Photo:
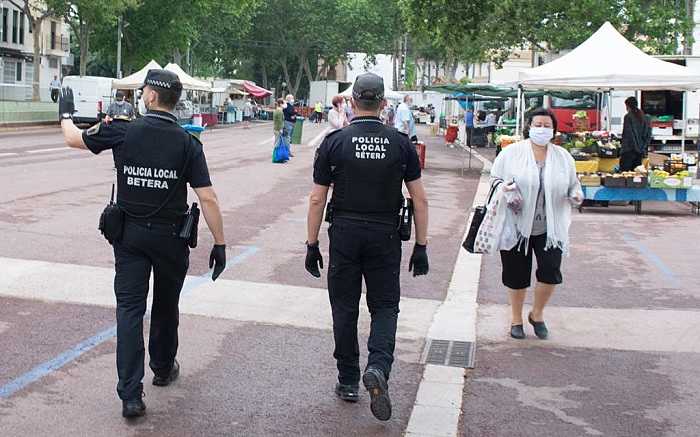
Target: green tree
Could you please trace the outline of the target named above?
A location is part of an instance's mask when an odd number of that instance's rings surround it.
[[[112,0],[106,1],[84,0],[46,0],[47,5],[63,17],[66,22],[70,25],[73,33],[77,38],[80,55],[79,72],[81,76],[86,75],[88,61],[90,54],[90,40],[97,29],[116,23],[118,16],[128,8],[138,6],[138,0]]]

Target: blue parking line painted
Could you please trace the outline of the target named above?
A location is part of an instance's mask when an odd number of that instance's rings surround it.
[[[673,286],[680,287],[681,282],[674,272],[650,249],[636,239],[629,233],[624,233],[623,238],[625,242],[633,247],[638,251],[652,264],[671,282]]]
[[[15,393],[73,361],[92,349],[116,336],[117,326],[114,325],[81,342],[51,359],[35,367],[29,371],[0,387],[0,398],[8,398]],[[181,292],[181,296],[187,295],[203,284],[208,283],[211,279],[211,271],[199,276],[187,278]],[[259,248],[255,246],[243,246],[244,250],[227,262],[224,272],[230,267],[241,263],[251,256],[258,252]],[[144,318],[148,318],[149,314],[148,312]]]

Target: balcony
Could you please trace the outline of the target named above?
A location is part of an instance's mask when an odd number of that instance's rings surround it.
[[[70,40],[69,36],[55,33],[51,33],[46,35],[46,52],[53,52],[53,54],[57,54],[64,55],[70,52]]]

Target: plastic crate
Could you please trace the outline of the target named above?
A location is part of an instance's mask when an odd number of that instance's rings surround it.
[[[614,149],[608,148],[598,148],[597,152],[599,157],[604,158],[618,158],[619,156],[619,149],[615,148]]]
[[[624,177],[616,177],[606,176],[603,180],[603,184],[605,187],[614,188],[622,188],[627,186],[626,183],[626,178]]]
[[[602,180],[601,182],[601,177],[597,175],[580,175],[579,178],[582,186],[591,187],[596,187],[601,186]]]
[[[648,177],[646,176],[634,176],[632,177],[627,177],[626,180],[626,186],[629,188],[647,188],[649,183]]]
[[[681,178],[676,176],[660,177],[652,175],[649,182],[649,186],[652,188],[673,189],[687,189],[692,187],[693,183],[693,177],[685,177]]]

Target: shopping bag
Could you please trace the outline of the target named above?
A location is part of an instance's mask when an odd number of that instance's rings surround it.
[[[289,147],[286,143],[284,136],[280,135],[280,136],[273,150],[272,163],[283,163],[289,161]]]
[[[491,201],[496,190],[502,181],[497,179],[493,184],[489,192],[486,204],[475,208],[474,212],[467,236],[462,245],[464,249],[471,253],[481,253],[485,254],[492,253],[495,247],[496,237],[495,233],[496,205],[491,205]]]

